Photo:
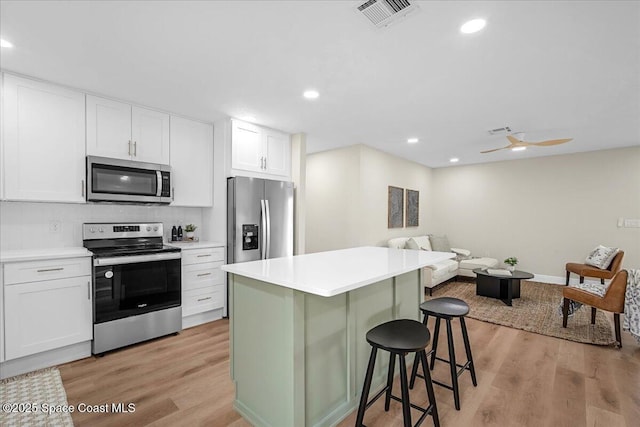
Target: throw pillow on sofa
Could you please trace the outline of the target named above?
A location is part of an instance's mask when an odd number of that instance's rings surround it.
[[[408,249],[421,250],[431,251],[432,249],[430,242],[429,236],[418,236],[416,237],[412,237],[407,240],[406,246]]]
[[[598,245],[588,256],[585,261],[585,264],[593,266],[602,269],[607,269],[615,256],[619,250],[618,248],[611,248],[600,245]]]
[[[431,235],[429,237],[431,245],[432,251],[447,252],[451,252],[451,247],[446,235],[441,236]]]

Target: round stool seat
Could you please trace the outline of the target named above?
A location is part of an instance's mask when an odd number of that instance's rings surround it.
[[[427,328],[421,322],[408,319],[400,319],[387,322],[377,326],[368,331],[366,335],[367,342],[373,346],[379,347],[391,352],[414,352],[422,350],[426,348],[430,340],[430,334]]]
[[[441,315],[453,317],[459,317],[466,316],[469,312],[469,305],[464,301],[456,298],[446,297],[442,297],[436,298],[424,302],[420,305],[420,309],[425,312],[436,316]]]

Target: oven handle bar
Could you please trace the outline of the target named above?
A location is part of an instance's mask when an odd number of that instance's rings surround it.
[[[94,259],[93,266],[105,266],[126,264],[150,262],[167,260],[180,259],[181,257],[181,252],[169,252],[171,253],[129,256],[111,257],[98,258]]]

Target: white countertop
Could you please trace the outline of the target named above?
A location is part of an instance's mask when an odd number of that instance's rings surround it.
[[[379,247],[360,247],[347,249],[233,264],[222,265],[222,270],[235,274],[320,296],[329,297],[337,295],[395,276],[455,257],[454,253],[417,250],[395,249]]]
[[[64,247],[60,248],[50,248],[28,249],[12,250],[0,251],[0,262],[4,263],[7,262],[32,261],[33,260],[84,257],[92,256],[92,253],[83,247]]]
[[[226,245],[220,242],[204,241],[169,241],[165,245],[176,247],[183,249],[191,249],[206,248],[219,247],[223,247]]]

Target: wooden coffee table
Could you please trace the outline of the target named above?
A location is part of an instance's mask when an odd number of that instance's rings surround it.
[[[477,276],[476,281],[476,295],[500,299],[508,306],[512,306],[512,298],[520,298],[520,281],[524,279],[530,279],[534,277],[532,273],[516,270],[511,272],[511,276],[489,274],[485,269],[473,269]]]

